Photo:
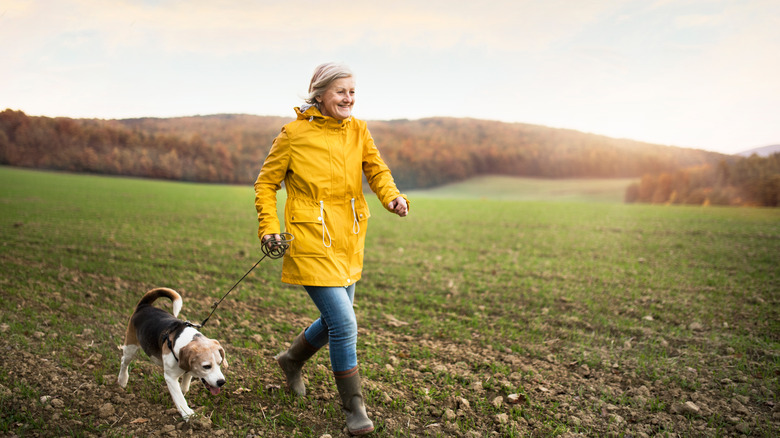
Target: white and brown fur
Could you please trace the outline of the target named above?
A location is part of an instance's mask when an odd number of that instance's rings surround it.
[[[155,364],[162,366],[166,383],[175,405],[182,417],[187,421],[194,412],[187,404],[184,396],[188,391],[192,377],[199,378],[215,396],[226,382],[220,366],[227,368],[228,364],[225,358],[225,351],[218,341],[205,337],[191,324],[176,318],[182,307],[182,299],[176,291],[168,288],[156,288],[147,292],[138,303],[129,321],[124,343],[121,348],[123,352],[118,379],[119,386],[125,388],[128,381],[128,366],[141,348]],[[153,306],[154,301],[161,297],[169,298],[172,302],[172,314],[162,309]]]

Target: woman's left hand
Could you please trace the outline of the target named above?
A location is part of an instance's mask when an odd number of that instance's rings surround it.
[[[399,216],[403,217],[407,216],[408,212],[408,206],[405,199],[400,196],[388,204],[389,209],[391,210]]]

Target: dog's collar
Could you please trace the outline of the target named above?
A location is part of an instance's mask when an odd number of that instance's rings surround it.
[[[170,336],[171,333],[178,329],[178,327],[165,330],[160,336],[164,337],[165,341],[175,360],[179,363],[179,360],[174,351],[173,343]],[[185,321],[182,323],[185,328],[188,327],[199,328],[203,326],[201,324],[193,323],[189,321]]]

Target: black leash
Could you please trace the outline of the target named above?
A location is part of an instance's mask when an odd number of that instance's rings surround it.
[[[203,327],[216,310],[219,305],[232,290],[252,272],[266,257],[273,259],[278,259],[282,257],[289,248],[290,244],[294,239],[293,235],[289,233],[280,233],[281,240],[268,239],[262,243],[261,248],[264,256],[257,261],[231,288],[228,292],[224,294],[220,300],[214,303],[211,313],[199,324],[198,324],[188,322],[186,323],[196,328]]]

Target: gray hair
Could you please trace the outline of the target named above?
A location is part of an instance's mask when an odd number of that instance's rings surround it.
[[[318,104],[316,98],[322,95],[332,82],[338,79],[354,76],[349,67],[343,64],[330,62],[318,65],[314,72],[310,83],[308,97],[304,100],[309,104],[317,106]]]

